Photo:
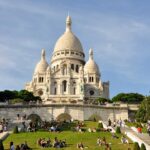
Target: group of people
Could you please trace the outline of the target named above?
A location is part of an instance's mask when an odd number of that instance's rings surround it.
[[[107,142],[105,137],[102,138],[102,140],[99,136],[97,140],[97,145],[100,146],[105,146],[105,149],[107,150],[111,150],[110,144],[108,143]]]
[[[31,150],[31,149],[28,145],[26,141],[25,142],[19,145],[16,145],[16,149],[14,143],[12,142],[10,142],[10,150]]]
[[[47,141],[45,138],[42,138],[38,139],[37,144],[42,147],[45,148],[43,147],[48,147],[61,148],[66,147],[67,143],[66,145],[66,140],[58,140],[57,136],[56,138],[55,136],[53,144],[51,140],[50,139],[50,137]]]
[[[49,129],[50,132],[60,132],[60,129],[58,124],[56,125],[52,125]]]
[[[4,117],[1,122],[0,120],[0,133],[7,131],[7,128],[8,124],[5,119]]]
[[[125,122],[120,118],[120,119],[116,121],[115,119],[113,122],[109,119],[108,120],[108,126],[111,126],[115,128],[116,126],[123,127],[125,126]]]

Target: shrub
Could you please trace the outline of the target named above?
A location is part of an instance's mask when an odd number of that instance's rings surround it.
[[[13,131],[13,133],[19,133],[18,129],[18,125],[17,127],[16,125]]]
[[[121,131],[120,127],[117,127],[116,129],[116,133],[119,133],[120,135]]]
[[[146,150],[146,148],[143,142],[141,145],[141,146],[140,150]]]
[[[142,123],[138,123],[137,121],[136,126],[136,128],[141,127],[139,128],[143,128],[141,124]]]
[[[98,123],[98,129],[102,129],[103,128],[103,124],[102,123]]]
[[[4,150],[4,148],[2,140],[0,138],[0,150]]]
[[[138,142],[135,142],[134,145],[133,150],[140,150],[140,148]]]

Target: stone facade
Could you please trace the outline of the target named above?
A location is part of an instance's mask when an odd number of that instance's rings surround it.
[[[6,106],[0,106],[0,115],[1,117],[5,117],[7,119],[16,120],[17,118],[17,114],[20,114],[20,116],[27,115],[27,117],[31,115],[31,114],[35,114],[41,117],[42,120],[46,120],[49,121],[53,119],[57,119],[58,116],[62,114],[66,114],[70,115],[71,118],[75,120],[89,120],[91,116],[95,115],[98,116],[104,121],[108,121],[108,119],[115,120],[123,119],[122,120],[128,119],[128,107],[126,106],[121,106],[117,107],[111,106],[103,106],[85,105],[75,105],[67,104],[69,105],[59,104],[50,104],[48,105],[28,105],[24,106],[22,105],[14,106],[16,105]]]
[[[71,29],[72,21],[69,15],[66,20],[66,30],[62,36],[58,39],[55,45],[50,64],[47,63],[45,56],[45,49],[42,50],[41,59],[36,66],[33,76],[32,81],[26,84],[25,89],[32,92],[37,96],[40,96],[45,103],[50,104],[57,104],[61,103],[68,104],[82,104],[86,103],[91,104],[96,98],[100,97],[109,98],[109,82],[101,82],[101,74],[98,66],[94,60],[93,55],[93,51],[91,48],[89,51],[89,60],[85,63],[85,55],[81,44],[78,38],[74,34]]]

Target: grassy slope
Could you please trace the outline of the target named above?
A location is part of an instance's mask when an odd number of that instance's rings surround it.
[[[13,134],[8,137],[4,142],[4,145],[5,149],[9,149],[9,145],[10,141],[13,141],[15,145],[19,144],[24,143],[25,139],[27,141],[29,146],[33,148],[34,150],[38,150],[42,149],[35,143],[37,143],[37,139],[42,138],[50,138],[53,142],[54,137],[58,137],[58,139],[62,139],[60,140],[66,139],[68,146],[68,147],[62,149],[69,150],[75,150],[76,148],[76,144],[82,141],[85,146],[88,146],[88,149],[93,150],[102,150],[105,148],[103,147],[99,147],[96,145],[96,141],[98,137],[103,137],[105,136],[108,143],[111,143],[111,146],[112,150],[127,150],[129,146],[131,149],[133,145],[134,144],[121,144],[120,138],[118,139],[114,139],[112,138],[110,133],[104,132],[90,133],[86,132],[84,133],[80,133],[69,131],[68,132],[67,130],[60,133],[52,133],[44,131],[32,133],[25,133]],[[95,122],[86,122],[86,127],[97,127],[97,123]],[[53,150],[55,148],[44,148],[44,150],[52,149]],[[123,135],[117,135],[120,137]]]

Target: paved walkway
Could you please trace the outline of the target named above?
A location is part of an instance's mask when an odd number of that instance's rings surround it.
[[[143,143],[144,143],[147,149],[148,150],[150,150],[150,136],[146,133],[140,133],[133,131],[130,127],[126,126],[121,128],[121,132],[127,135],[133,142],[137,142],[141,145]],[[104,129],[105,128],[107,128],[107,122],[103,122]],[[115,131],[114,127],[113,130]]]
[[[124,134],[125,133],[129,132],[136,136],[146,143],[150,146],[150,136],[146,133],[138,133],[132,130],[131,128],[127,127],[122,127],[121,130]]]
[[[4,140],[8,137],[9,133],[10,132],[4,132],[0,133],[0,139],[3,140]]]

